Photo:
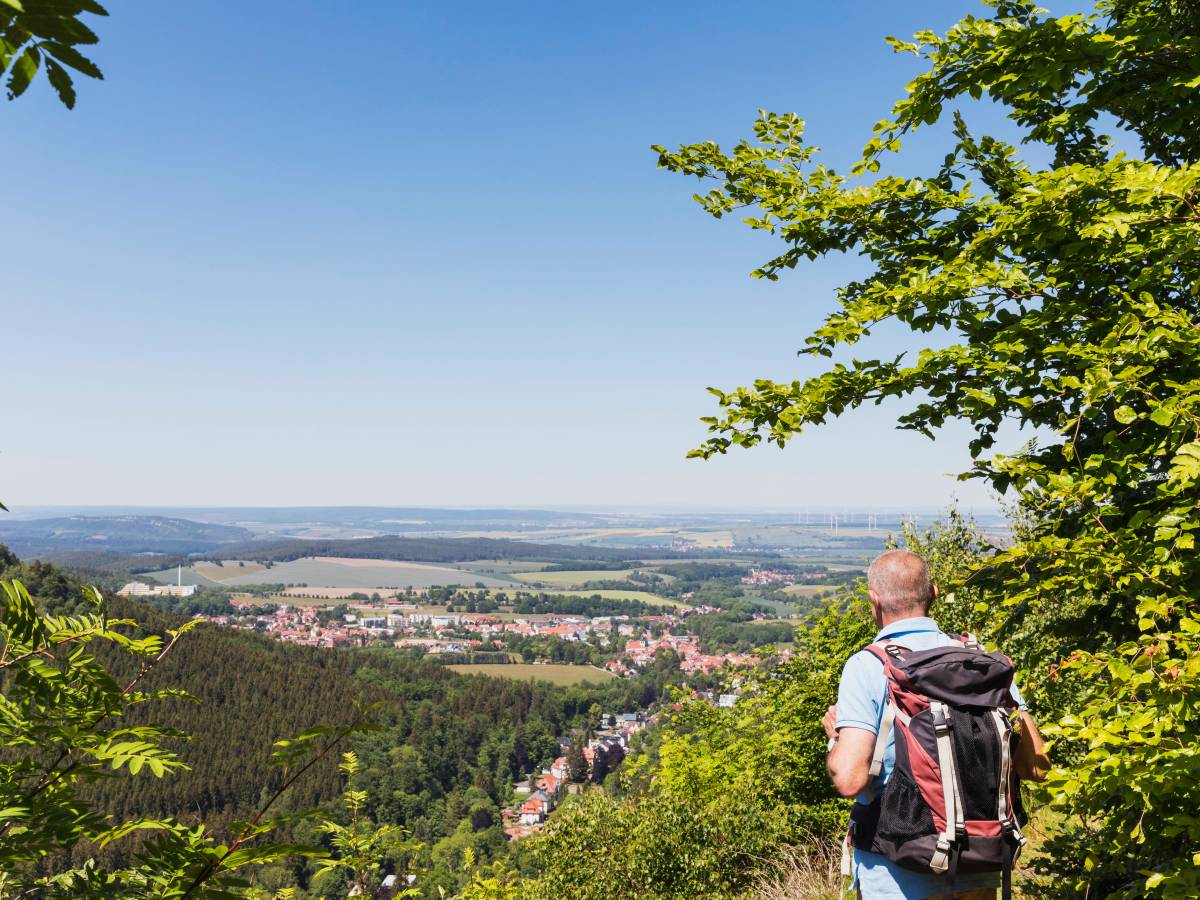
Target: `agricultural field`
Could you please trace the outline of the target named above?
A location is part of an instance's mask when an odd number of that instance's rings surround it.
[[[836,587],[836,585],[822,584],[796,584],[783,587],[782,592],[789,595],[803,598],[812,597]]]
[[[264,567],[247,562],[245,568],[239,568],[235,563],[217,567],[205,562],[182,570],[184,584],[214,585],[301,584],[316,588],[340,588],[358,590],[425,588],[435,585],[457,585],[472,586],[479,582],[490,588],[511,588],[519,585],[504,577],[491,576],[443,565],[385,560],[330,557],[308,557]],[[169,569],[149,574],[154,578],[167,583],[175,583],[176,569]],[[224,575],[226,569],[233,575],[217,581],[207,575],[213,570]]]
[[[599,596],[606,599],[623,600],[638,600],[648,604],[678,607],[688,605],[680,601],[659,596],[648,591],[611,589],[587,590],[555,590],[546,591],[553,596],[565,596],[586,597]]]
[[[662,566],[672,566],[685,565],[693,563],[735,565],[744,568],[757,567],[770,564],[770,560],[764,560],[756,558],[749,559],[737,556],[721,557],[687,558],[648,559],[642,560],[644,564],[643,571],[650,571]]]
[[[733,530],[719,530],[705,531],[679,531],[675,534],[680,538],[692,542],[698,547],[704,549],[716,549],[732,547],[735,542],[735,536]]]
[[[629,576],[635,574],[653,574],[667,582],[674,581],[674,576],[655,572],[650,567],[640,567],[635,569],[619,570],[538,571],[513,571],[509,577],[531,585],[543,585],[549,587],[578,587],[594,581],[626,581],[631,583]]]
[[[454,563],[454,567],[473,573],[496,576],[501,578],[508,577],[517,572],[533,575],[535,571],[553,564],[546,562],[536,562],[516,560],[475,560],[464,562]]]
[[[259,563],[233,560],[226,560],[219,566],[214,563],[198,563],[192,569],[199,577],[215,583],[223,583],[231,579],[253,574],[266,568]]]
[[[552,587],[576,587],[592,581],[626,581],[631,570],[580,570],[576,571],[524,571],[511,573],[512,578],[528,584]]]
[[[588,682],[600,682],[616,677],[611,673],[593,666],[561,664],[546,664],[542,665],[515,663],[507,664],[466,664],[450,665],[446,667],[462,674],[481,674],[496,677],[505,677],[523,681],[532,680],[547,681],[555,685],[566,686]]]

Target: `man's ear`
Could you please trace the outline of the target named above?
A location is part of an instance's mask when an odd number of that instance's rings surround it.
[[[868,593],[873,616],[876,624],[881,626],[882,621],[879,596],[875,590],[869,588]]]
[[[940,592],[939,588],[937,584],[933,584],[932,587],[931,600],[931,604],[937,600],[940,596]]]

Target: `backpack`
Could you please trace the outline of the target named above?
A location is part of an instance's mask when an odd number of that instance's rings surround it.
[[[1012,765],[1016,743],[1011,717],[1016,707],[1009,690],[1014,677],[1011,660],[1001,654],[986,652],[972,636],[963,634],[963,639],[941,647],[916,652],[893,643],[865,648],[882,662],[889,692],[870,767],[872,779],[880,773],[890,733],[895,732],[895,764],[889,779],[872,805],[855,804],[847,844],[884,856],[907,869],[946,876],[945,897],[952,897],[957,873],[1002,872],[1004,899],[1011,897],[1011,867],[1025,841],[1020,830],[1026,819],[1020,804],[1019,781]]]

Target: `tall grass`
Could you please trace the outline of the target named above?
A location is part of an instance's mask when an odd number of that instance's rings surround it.
[[[842,878],[840,874],[841,847],[822,840],[816,840],[804,846],[787,847],[748,894],[745,900],[837,900],[845,896]]]

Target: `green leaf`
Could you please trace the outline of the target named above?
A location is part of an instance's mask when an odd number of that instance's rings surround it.
[[[62,63],[92,78],[103,79],[103,75],[98,66],[72,46],[54,41],[44,41],[41,45],[44,52],[49,56],[53,56]]]
[[[56,91],[62,103],[69,109],[73,109],[76,101],[76,95],[71,78],[63,68],[52,58],[47,56],[45,62],[49,81]]]
[[[21,55],[12,66],[8,82],[8,95],[10,100],[21,96],[28,88],[37,72],[41,56],[36,46],[29,46]]]

